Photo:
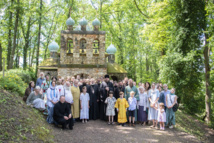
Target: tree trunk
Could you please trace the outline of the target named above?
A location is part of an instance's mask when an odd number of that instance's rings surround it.
[[[28,63],[29,65],[28,66],[30,67],[31,53],[32,49],[30,48],[29,52]],[[31,45],[31,41],[30,39],[29,45]]]
[[[69,9],[68,18],[71,17],[71,13],[73,5],[73,0],[72,1],[72,5],[69,6]]]
[[[39,62],[39,56],[40,42],[41,29],[41,25],[42,11],[42,0],[40,0],[40,9],[39,13],[40,11],[39,16],[40,16],[39,19],[39,28],[38,37],[37,41],[38,39],[37,48],[36,61],[36,69],[35,76],[37,77],[38,68]]]
[[[123,50],[124,46],[123,48],[122,38],[120,36],[119,39],[119,43],[120,43],[118,47],[120,52],[119,57],[119,64],[123,65],[124,64],[123,55]]]
[[[1,72],[3,67],[2,66],[2,51],[1,40],[0,42],[0,70]]]
[[[142,66],[142,58],[143,56],[138,57],[141,59],[139,59],[140,63],[140,66],[139,64],[140,70],[140,82],[142,82],[143,73]]]
[[[208,37],[207,33],[206,35],[205,33],[205,41],[204,56],[205,73],[205,88],[206,86],[205,93],[206,93],[205,98],[206,114],[206,119],[207,123],[210,123],[211,121],[212,112],[211,105],[211,101],[210,103],[211,98],[210,83],[210,66],[209,61],[210,51],[209,42],[207,41]]]
[[[19,42],[18,38],[19,40],[19,34],[21,33],[17,32],[17,43],[16,54],[15,64],[15,68],[19,68],[19,44],[18,41]]]
[[[102,0],[100,0],[100,30],[102,27],[102,13],[101,15],[102,11],[102,7],[103,3]]]
[[[11,35],[12,24],[12,20],[13,14],[10,10],[9,15],[9,26],[8,30],[9,28],[8,35],[8,45],[7,60],[7,68],[9,68],[10,60],[11,52],[12,38],[11,37],[12,33]],[[13,4],[13,0],[11,0],[11,4],[10,8],[11,8]]]
[[[10,57],[10,61],[9,68],[7,69],[12,69],[13,67],[13,62],[16,46],[16,39],[18,26],[19,14],[19,0],[17,0],[17,5],[18,5],[16,9],[16,18],[14,30],[13,46],[12,51]]]
[[[33,48],[32,54],[31,57],[32,55],[30,63],[30,67],[32,67],[32,65],[34,58],[36,48],[35,44]]]
[[[146,70],[148,75],[149,69],[149,64],[147,56],[147,53],[146,56]]]
[[[25,39],[25,44],[23,52],[24,57],[23,55],[23,69],[26,70],[27,64],[27,54],[29,45],[30,37],[29,39],[30,31],[30,27],[31,17],[29,17],[28,22],[27,31]]]

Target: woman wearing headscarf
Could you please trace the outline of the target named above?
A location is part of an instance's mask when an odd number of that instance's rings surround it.
[[[48,87],[47,94],[47,99],[48,113],[47,122],[51,124],[52,122],[53,124],[53,112],[54,106],[59,100],[60,94],[59,96],[59,91],[56,87],[56,82],[54,81],[52,81],[52,85],[51,85],[49,89]]]

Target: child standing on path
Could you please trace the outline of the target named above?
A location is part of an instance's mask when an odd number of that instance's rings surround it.
[[[131,122],[133,127],[135,126],[135,112],[137,104],[137,101],[135,97],[134,98],[135,92],[133,91],[130,92],[130,97],[128,98],[129,108],[128,107],[129,115],[128,113],[129,117],[129,126],[131,126]]]
[[[114,124],[115,109],[114,107],[115,105],[116,99],[117,98],[113,97],[113,91],[111,91],[109,92],[109,96],[110,97],[106,98],[105,103],[107,104],[106,115],[107,116],[109,117],[109,121],[108,124],[111,125],[109,124]],[[112,123],[111,121],[112,119]]]
[[[122,92],[120,92],[120,98],[118,98],[116,102],[115,107],[117,109],[118,115],[118,123],[122,124],[122,126],[125,126],[126,121],[127,123],[127,118],[126,113],[127,109],[129,106],[129,105],[127,101],[124,97],[124,93]]]
[[[80,115],[80,119],[82,119],[82,123],[85,123],[83,122],[87,123],[87,119],[89,119],[89,107],[90,109],[89,102],[90,98],[88,93],[86,93],[87,90],[85,85],[82,89],[83,91],[80,96],[80,102],[81,108]]]
[[[164,108],[165,108],[164,103],[160,103],[159,105],[158,114],[158,121],[160,125],[160,130],[165,130],[164,125],[165,127],[166,118],[166,114]]]

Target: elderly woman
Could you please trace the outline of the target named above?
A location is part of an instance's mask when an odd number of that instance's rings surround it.
[[[155,87],[155,82],[154,84],[153,82],[152,87],[149,93],[149,97],[150,105],[149,110],[148,119],[153,121],[153,126],[152,124],[151,128],[155,128],[158,129],[157,124],[158,122],[157,121],[158,111],[157,113],[158,104],[159,96],[159,92]]]
[[[147,115],[147,111],[149,110],[147,110],[149,107],[149,102],[148,97],[146,92],[144,92],[144,89],[141,85],[139,88],[140,93],[139,91],[139,95],[138,108],[139,109],[138,112],[138,121],[141,122],[141,125],[146,125],[147,120],[148,122],[147,118],[148,120]]]
[[[175,113],[172,108],[173,108],[174,105],[177,104],[177,96],[175,94],[175,90],[173,87],[170,92],[170,94],[167,94],[166,99],[166,108],[167,106],[166,111],[166,125],[168,125],[171,130],[173,127],[174,124],[175,126]]]
[[[34,87],[35,85],[34,81],[30,81],[29,85],[25,91],[25,94],[23,98],[23,100],[25,103],[27,99],[30,94],[30,93],[34,91]]]
[[[31,93],[28,97],[26,102],[28,106],[29,105],[33,105],[33,107],[38,109],[42,111],[45,109],[45,105],[42,94],[41,90],[39,86],[36,86],[35,90],[36,91],[32,92]]]
[[[53,124],[53,113],[54,105],[59,101],[59,97],[60,97],[58,88],[56,88],[56,82],[54,81],[52,81],[52,85],[51,85],[49,89],[48,87],[47,94],[47,99],[48,113],[47,122],[51,124],[52,122]]]

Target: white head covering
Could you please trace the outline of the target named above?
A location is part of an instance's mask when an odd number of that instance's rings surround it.
[[[34,88],[40,90],[41,89],[40,86],[37,86]]]

